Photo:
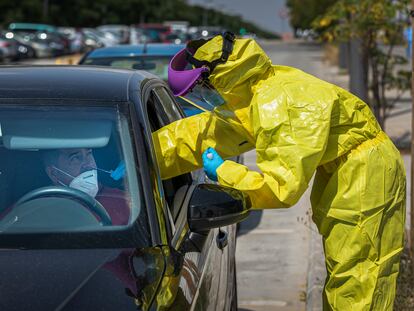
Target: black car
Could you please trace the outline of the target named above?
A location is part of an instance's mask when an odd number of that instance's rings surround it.
[[[4,67],[0,76],[0,166],[0,310],[237,310],[237,295],[235,277],[235,223],[245,219],[249,213],[248,204],[240,192],[213,184],[205,183],[203,175],[198,172],[183,175],[167,180],[161,180],[155,157],[151,132],[168,123],[183,117],[183,113],[172,97],[164,82],[146,72],[82,66],[40,66],[36,67]],[[79,176],[91,182],[97,171],[96,192],[91,194],[78,187],[81,183]],[[89,168],[77,177],[70,170],[84,159],[88,159]]]

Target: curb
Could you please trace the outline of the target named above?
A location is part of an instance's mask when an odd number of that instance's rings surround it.
[[[309,221],[311,224],[311,231],[309,243],[309,258],[307,278],[306,305],[306,311],[319,311],[323,309],[322,298],[322,294],[324,286],[324,281],[326,277],[326,270],[324,260],[324,255],[322,243],[322,238],[317,231],[317,229],[310,216],[309,217]]]

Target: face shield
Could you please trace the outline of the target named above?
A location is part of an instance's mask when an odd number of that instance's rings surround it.
[[[211,84],[206,81],[204,81],[197,84],[185,95],[179,97],[190,105],[202,111],[207,111],[212,112],[215,116],[234,130],[238,132],[244,131],[241,123],[237,119],[234,112],[226,106],[226,102],[222,96],[218,93]]]
[[[213,88],[208,81],[208,77],[214,70],[216,66],[222,63],[225,63],[232,52],[235,39],[234,34],[227,32],[223,34],[223,44],[221,57],[211,62],[197,59],[193,56],[199,47],[200,47],[210,40],[202,39],[189,42],[186,48],[178,52],[171,60],[168,69],[168,81],[172,91],[175,96],[183,96],[185,95],[195,88],[207,87],[207,89],[202,93],[198,91],[195,93],[206,98],[213,98],[213,93],[209,90]]]
[[[190,104],[203,111],[214,111],[218,107],[222,106],[226,103],[222,96],[217,92],[211,84],[206,81],[202,81],[191,88],[191,90],[185,95],[180,97],[184,100]]]
[[[170,62],[168,75],[169,85],[175,96],[179,96],[184,101],[200,110],[213,112],[216,116],[235,130],[238,131],[242,130],[242,126],[236,117],[234,111],[229,110],[224,99],[209,81],[209,76],[214,70],[217,65],[225,63],[232,52],[235,39],[234,34],[227,32],[223,34],[223,43],[221,57],[210,62],[197,60],[193,56],[199,47],[200,47],[208,41],[203,39],[192,41],[188,44],[186,48],[177,53]]]

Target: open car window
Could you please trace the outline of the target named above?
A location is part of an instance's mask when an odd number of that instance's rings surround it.
[[[139,191],[140,187],[136,172],[136,167],[130,134],[128,116],[118,105],[106,106],[83,107],[74,105],[62,106],[49,105],[45,106],[1,105],[0,113],[0,233],[9,233],[103,231],[130,225],[138,219],[143,224],[147,224],[141,203]]]
[[[153,132],[166,125],[182,118],[183,114],[173,99],[165,88],[161,86],[154,88],[147,104],[148,114],[149,121]],[[173,219],[174,223],[177,221],[182,205],[181,204],[185,194],[185,189],[192,184],[194,174],[188,173],[164,180],[162,183],[165,197]]]

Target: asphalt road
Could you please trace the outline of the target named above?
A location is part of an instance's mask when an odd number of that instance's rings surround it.
[[[308,272],[310,250],[311,226],[309,219],[309,190],[297,204],[289,209],[279,210],[267,210],[254,212],[247,221],[241,224],[237,247],[237,271],[239,306],[241,310],[271,311],[276,310],[305,310]],[[271,42],[262,42],[262,47],[271,58],[274,64],[294,66],[322,78],[324,74],[321,62],[322,52],[320,47],[314,44]],[[250,152],[244,155],[245,164],[253,169],[257,169],[255,152]]]

